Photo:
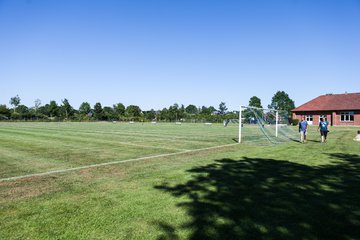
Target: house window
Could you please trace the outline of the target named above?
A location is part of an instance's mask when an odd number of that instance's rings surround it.
[[[341,112],[341,121],[344,122],[350,122],[354,121],[354,112]]]
[[[307,121],[308,121],[312,122],[313,120],[313,115],[307,115],[305,116],[306,120]]]

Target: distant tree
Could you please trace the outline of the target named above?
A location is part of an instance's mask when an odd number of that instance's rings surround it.
[[[210,113],[211,114],[213,114],[215,111],[216,113],[216,111],[215,107],[211,106],[210,107],[209,105],[208,110]]]
[[[23,105],[18,105],[17,110],[18,115],[19,113],[19,118],[28,118],[30,114],[29,108],[27,106]]]
[[[40,112],[40,106],[37,110],[35,107],[36,106],[29,108],[29,110],[28,117],[32,119],[36,119],[36,120],[45,118],[45,116],[41,113]]]
[[[155,119],[156,119],[156,113],[154,109],[149,110],[151,111],[143,111],[144,115],[144,118],[149,121],[151,121]]]
[[[116,103],[118,104],[114,104],[113,106],[115,113],[119,116],[117,117],[121,117],[125,115],[125,109],[126,109],[124,105],[121,103]]]
[[[29,108],[27,106],[23,105],[18,105],[17,110],[18,113],[23,114],[27,114],[29,112]]]
[[[97,102],[94,106],[94,114],[96,119],[98,120],[102,120],[103,116],[103,111],[102,106],[100,102]]]
[[[196,117],[198,120],[202,121],[217,122],[218,117],[220,117],[215,113],[219,112],[215,109],[216,108],[212,106],[206,107],[207,106],[202,106],[200,110],[200,112]]]
[[[200,114],[205,115],[212,115],[215,111],[216,113],[216,109],[212,106],[206,107],[207,106],[202,106],[201,109]]]
[[[50,101],[48,109],[49,111],[50,117],[58,117],[59,115],[59,107],[56,102],[57,101],[51,100],[53,101]]]
[[[225,117],[227,118],[225,119],[239,119],[239,111],[230,111],[232,112],[228,112]]]
[[[160,120],[169,120],[169,112],[167,108],[163,108],[160,112],[159,116]]]
[[[8,109],[6,105],[0,105],[0,120],[4,119],[8,119],[10,116],[10,109]]]
[[[79,110],[79,114],[84,115],[82,116],[88,115],[91,111],[91,107],[89,103],[88,102],[84,102],[80,105]]]
[[[168,112],[168,120],[172,121],[176,121],[181,118],[180,113],[179,105],[177,103],[173,104],[173,105],[169,107]]]
[[[125,110],[127,116],[130,117],[140,117],[141,115],[141,110],[139,106],[134,105],[130,105],[126,108],[126,112]]]
[[[181,116],[184,116],[185,112],[185,107],[182,103],[180,109],[179,107],[179,112]]]
[[[291,110],[295,108],[295,106],[294,102],[289,96],[286,92],[282,91],[278,91],[272,98],[271,104],[267,106],[271,109],[280,110],[284,110],[286,111],[288,116],[290,117],[291,115]]]
[[[225,115],[227,110],[229,109],[227,108],[225,102],[221,102],[219,105],[219,114],[221,115]]]
[[[106,120],[112,120],[116,119],[116,114],[114,108],[106,106],[103,109],[103,118]]]
[[[200,112],[200,114],[205,115],[210,115],[211,113],[211,111],[207,108],[209,107],[203,106],[202,105]]]
[[[249,106],[260,108],[263,108],[261,103],[261,99],[255,96],[254,96],[250,98],[249,102]]]
[[[61,110],[65,113],[65,118],[68,119],[69,119],[69,117],[73,115],[73,110],[74,110],[72,106],[71,106],[69,102],[66,98],[62,100]]]
[[[191,114],[197,114],[198,112],[198,110],[196,106],[191,104],[189,105],[185,108],[186,113]]]
[[[34,102],[34,108],[36,113],[39,108],[41,104],[41,100],[40,99],[36,99]]]
[[[44,106],[40,106],[37,111],[37,113],[42,115],[48,117],[50,116],[49,109],[49,104],[45,104]]]
[[[259,113],[257,114],[261,115],[263,114],[263,110],[257,110],[251,109],[253,110],[248,109],[244,109],[242,113],[242,117],[244,122],[249,123],[255,123],[256,116],[255,116],[254,112]],[[254,96],[250,98],[248,106],[259,108],[262,108],[261,99],[256,96]]]
[[[10,99],[9,103],[14,106],[14,114],[16,111],[16,109],[19,104],[20,104],[21,100],[19,96],[17,95],[11,98]]]

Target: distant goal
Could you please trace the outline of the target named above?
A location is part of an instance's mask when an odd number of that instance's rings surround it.
[[[297,133],[291,128],[290,123],[290,119],[286,111],[271,109],[259,108],[247,106],[240,106],[239,117],[239,124],[238,143],[250,143],[248,142],[262,144],[270,143],[274,144],[286,142],[291,141],[296,141],[297,137]]]

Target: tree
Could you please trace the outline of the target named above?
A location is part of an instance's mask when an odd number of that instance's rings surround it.
[[[225,115],[227,110],[229,109],[227,108],[225,102],[221,102],[219,105],[219,114],[221,115]]]
[[[7,105],[0,105],[0,120],[3,119],[8,119],[10,116],[10,110],[5,106]]]
[[[189,105],[185,108],[186,113],[191,114],[197,114],[198,112],[198,110],[196,106],[191,104]]]
[[[100,102],[97,102],[94,106],[94,114],[96,119],[98,120],[102,120],[103,116],[103,111],[102,106]]]
[[[79,114],[84,115],[84,116],[90,113],[91,111],[91,107],[89,103],[88,102],[84,102],[80,105],[79,110]]]
[[[205,115],[209,115],[213,114],[216,110],[213,106],[205,107],[207,106],[202,106],[201,109],[200,114]]]
[[[49,109],[50,118],[51,117],[55,117],[59,116],[59,107],[56,102],[57,101],[52,100],[51,102],[50,100],[49,106],[48,110]]]
[[[103,118],[105,118],[105,120],[111,120],[116,119],[116,116],[114,108],[107,106],[106,105],[103,109]]]
[[[215,107],[211,106],[209,106],[208,109],[211,115],[212,114],[215,112],[216,112],[216,111]]]
[[[249,106],[260,108],[263,108],[261,103],[261,99],[255,96],[254,96],[250,98],[249,102]]]
[[[295,108],[295,106],[294,102],[288,95],[288,94],[283,91],[278,91],[272,98],[271,104],[267,106],[271,109],[280,110],[284,110],[286,111],[288,116],[290,117],[291,115],[291,110]]]
[[[121,103],[116,103],[118,104],[114,104],[113,107],[116,114],[117,115],[118,115],[119,120],[120,118],[121,117],[125,115],[125,109],[126,109],[124,105]]]
[[[140,117],[141,115],[141,110],[139,106],[134,105],[130,105],[126,108],[126,112],[125,110],[127,116],[130,117]]]
[[[154,109],[149,110],[151,111],[143,111],[144,115],[144,118],[149,121],[155,120],[156,118],[156,113]]]
[[[16,109],[19,104],[20,104],[21,100],[19,96],[17,95],[13,97],[12,97],[9,102],[10,104],[14,106],[14,114],[16,111]]]
[[[41,100],[40,99],[36,99],[34,102],[34,108],[36,113],[39,108],[41,104]]]
[[[173,105],[169,107],[168,114],[169,120],[171,121],[175,121],[173,120],[177,121],[179,116],[178,117],[179,109],[179,105],[176,103],[174,104]]]
[[[163,108],[160,112],[159,116],[160,120],[168,120],[169,118],[169,112],[167,108]]]
[[[183,116],[184,118],[185,112],[185,107],[182,103],[180,109],[179,107],[179,112],[182,118]]]
[[[261,115],[263,114],[263,110],[258,109],[254,110],[255,109],[250,110],[248,109],[244,109],[242,115],[243,113],[242,117],[245,121],[247,123],[254,123],[256,118],[254,111]],[[261,108],[262,108],[261,101],[257,96],[254,96],[250,98],[248,106],[252,107]]]
[[[62,104],[61,108],[62,110],[65,114],[65,118],[68,119],[69,117],[69,116],[73,115],[73,110],[74,110],[72,106],[71,106],[69,102],[66,98],[62,100]]]
[[[49,104],[45,104],[45,105],[38,108],[38,113],[42,114],[42,115],[47,117],[50,116],[49,109]]]
[[[23,105],[18,105],[17,109],[17,113],[20,115],[17,117],[24,119],[24,118],[28,118],[30,114],[29,108],[27,106]]]

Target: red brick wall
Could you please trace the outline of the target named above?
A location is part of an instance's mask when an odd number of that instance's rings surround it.
[[[313,125],[318,125],[320,121],[320,116],[322,115],[326,115],[326,118],[330,125],[334,124],[332,122],[332,113],[330,112],[324,112],[322,113],[317,113],[313,114]]]
[[[311,115],[313,116],[313,120],[312,125],[318,125],[320,120],[320,115],[326,115],[328,121],[331,126],[332,122],[332,117],[331,119],[332,113],[330,112],[299,112],[297,113],[293,113],[293,118],[301,120],[303,116]]]
[[[299,119],[300,122],[302,118],[302,117],[308,115],[313,115],[313,125],[318,125],[319,121],[320,115],[326,115],[330,125],[339,126],[360,126],[360,111],[354,111],[354,121],[352,122],[342,122],[341,119],[341,114],[339,114],[343,111],[337,111],[335,112],[301,112],[293,113],[293,119]]]
[[[334,112],[334,120],[335,126],[360,126],[360,111],[354,111],[354,121],[352,122],[342,122],[341,119],[341,111],[336,111],[338,112]]]

